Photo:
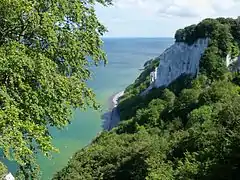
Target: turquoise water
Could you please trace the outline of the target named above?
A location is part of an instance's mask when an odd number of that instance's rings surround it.
[[[108,100],[111,95],[122,90],[136,79],[140,72],[139,70],[146,61],[159,55],[166,48],[173,43],[173,39],[169,38],[129,38],[123,39],[113,38],[111,39],[104,39],[104,50],[106,51],[109,62],[106,67],[102,65],[93,68],[94,74],[94,79],[89,82],[89,86],[93,89],[97,96],[97,100],[102,106],[103,112],[99,112],[91,110],[84,112],[77,110],[75,111],[72,123],[62,131],[52,130],[53,138],[53,143],[61,152],[57,154],[53,154],[52,160],[50,160],[41,156],[38,159],[43,173],[41,178],[44,180],[50,179],[54,173],[60,170],[67,164],[69,158],[78,150],[90,143],[93,138],[102,130],[102,125],[101,114],[108,109]]]

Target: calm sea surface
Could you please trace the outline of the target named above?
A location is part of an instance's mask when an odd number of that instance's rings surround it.
[[[97,100],[102,106],[102,111],[107,111],[108,107],[108,100],[110,96],[117,92],[122,90],[136,79],[140,72],[139,70],[146,61],[159,55],[169,46],[173,43],[173,39],[169,38],[110,38],[106,38],[104,41],[104,49],[107,54],[108,62],[107,66],[100,65],[99,67],[93,68],[94,74],[93,80],[89,81],[89,86],[93,89],[97,96]],[[74,113],[72,124],[65,128],[64,130],[60,131],[53,129],[52,132],[54,138],[53,143],[61,152],[53,155],[52,161],[39,155],[38,161],[41,167],[42,173],[42,179],[45,180],[51,179],[54,173],[58,171],[66,165],[69,159],[75,152],[88,144],[102,129],[102,123],[101,116],[102,112],[98,112],[90,109],[88,111],[84,112],[77,110]]]

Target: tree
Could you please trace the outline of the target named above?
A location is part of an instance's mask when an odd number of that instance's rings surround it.
[[[212,115],[212,107],[210,106],[201,106],[200,108],[196,109],[195,109],[189,113],[188,118],[187,127],[192,127],[190,126],[198,125],[210,119],[211,119]]]
[[[99,180],[97,179],[110,180],[133,179],[140,180],[145,179],[147,171],[147,164],[146,159],[151,155],[154,148],[151,148],[158,140],[157,136],[151,135],[144,130],[141,130],[135,134],[124,134],[118,135],[114,133],[102,133],[96,142],[93,143],[92,146],[87,147],[76,153],[65,168],[61,171],[54,175],[53,180],[78,179],[84,179]]]
[[[47,155],[56,150],[51,143],[51,135],[49,131],[50,126],[61,128],[68,124],[73,108],[85,108],[89,106],[96,108],[98,107],[95,101],[95,96],[91,89],[87,87],[86,82],[91,76],[88,66],[95,65],[102,61],[106,62],[105,55],[101,48],[102,44],[100,37],[106,30],[104,26],[100,24],[95,14],[94,5],[97,1],[103,5],[109,5],[112,0],[71,0],[73,1],[63,0],[50,1],[44,0],[2,0],[0,4],[0,100],[1,107],[0,112],[0,133],[1,131],[0,146],[4,151],[4,155],[8,158],[13,157],[19,164],[25,178],[26,179],[34,178],[36,167],[33,162],[35,153],[41,152]]]
[[[239,96],[240,88],[240,87],[230,82],[224,81],[219,81],[214,83],[213,83],[211,87],[207,88],[201,95],[200,94],[199,101],[201,105],[206,104],[211,104],[219,102],[224,102],[230,99],[233,99]]]
[[[7,169],[4,164],[0,162],[0,177],[2,180],[7,173]]]
[[[139,109],[136,114],[136,121],[141,125],[145,125],[151,127],[152,125],[152,127],[156,126],[161,125],[160,116],[161,112],[165,109],[166,103],[166,102],[161,99],[155,99],[151,101],[146,109]]]
[[[197,107],[198,99],[200,92],[198,89],[184,89],[180,94],[179,98],[177,100],[174,105],[174,108],[173,113],[175,117],[179,117],[181,118],[184,125],[186,125],[187,121],[187,116],[191,111]]]
[[[200,62],[200,72],[208,77],[212,80],[216,79],[220,79],[223,78],[224,73],[228,72],[224,61],[225,59],[220,56],[219,53],[219,48],[218,48],[214,45],[213,45],[209,47],[208,48],[204,53]]]
[[[175,34],[175,38],[176,42],[184,42],[185,38],[184,31],[184,29],[180,29],[178,30],[177,30]]]

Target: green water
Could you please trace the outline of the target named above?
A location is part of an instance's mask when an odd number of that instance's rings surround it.
[[[61,131],[51,130],[53,137],[53,143],[60,151],[60,153],[54,154],[51,160],[41,156],[38,157],[38,161],[41,167],[42,173],[42,179],[45,180],[52,178],[53,174],[62,169],[67,163],[69,158],[78,150],[90,143],[93,138],[102,130],[102,121],[100,117],[102,113],[108,109],[108,103],[109,97],[115,93],[125,89],[126,86],[133,82],[140,73],[139,68],[142,68],[145,61],[157,56],[166,48],[173,43],[172,39],[153,38],[149,39],[145,38],[136,39],[104,39],[105,44],[104,48],[107,53],[109,63],[106,67],[102,66],[92,69],[94,72],[94,79],[89,82],[89,86],[93,89],[97,96],[97,100],[102,106],[103,112],[99,112],[91,110],[84,112],[77,110],[74,113],[72,123],[68,127]]]

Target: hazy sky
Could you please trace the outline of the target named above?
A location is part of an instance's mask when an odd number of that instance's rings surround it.
[[[104,35],[107,37],[173,37],[176,30],[190,24],[197,23],[201,20],[207,17],[217,17],[221,16],[226,17],[235,17],[240,16],[240,0],[114,0],[114,6],[106,7],[101,6],[97,4],[96,11],[98,16],[101,22],[108,28],[109,32]]]

